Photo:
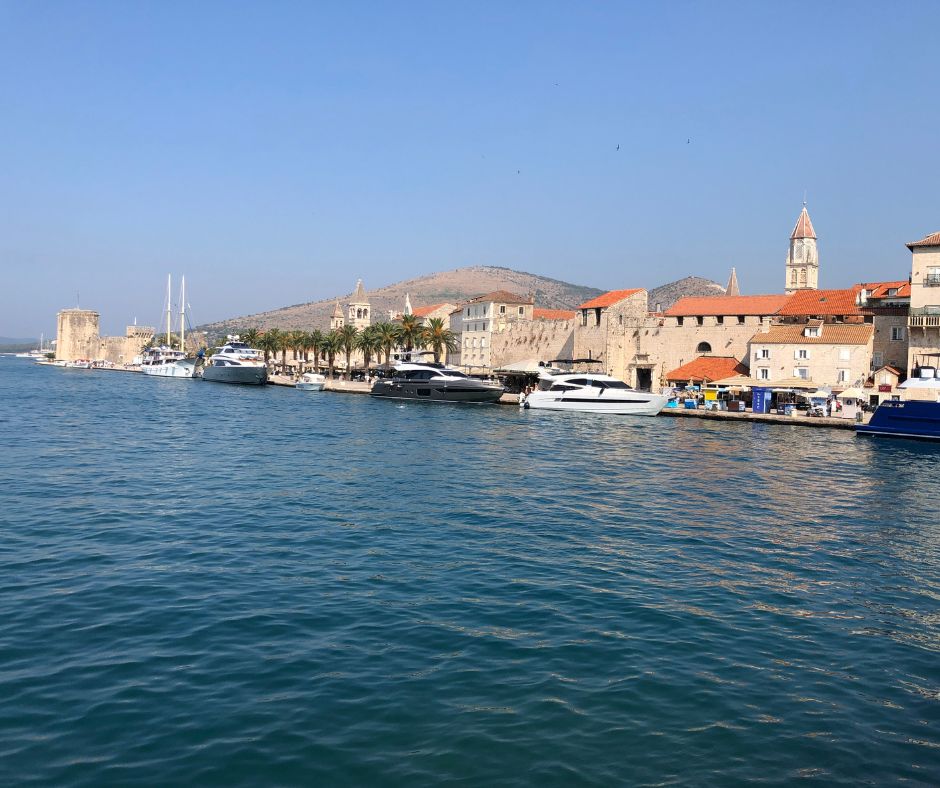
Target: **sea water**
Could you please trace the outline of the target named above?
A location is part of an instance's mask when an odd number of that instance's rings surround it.
[[[0,365],[0,778],[3,785],[615,785],[786,785],[806,780],[822,785],[940,784],[940,447],[857,438],[849,431],[673,418],[628,418],[377,400],[366,397],[45,367],[5,357]]]

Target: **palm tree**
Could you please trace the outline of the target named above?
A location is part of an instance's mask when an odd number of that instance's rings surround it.
[[[335,358],[337,354],[342,348],[342,341],[340,336],[337,331],[332,331],[323,338],[322,347],[322,351],[326,357],[328,366],[329,376],[332,380],[334,376]]]
[[[425,328],[425,339],[426,345],[430,347],[434,354],[434,362],[439,362],[441,356],[445,350],[452,353],[458,349],[459,344],[457,335],[447,327],[442,318],[431,318]]]
[[[290,347],[293,352],[293,357],[295,361],[297,360],[304,361],[303,354],[306,344],[306,333],[301,330],[295,330],[290,332]],[[301,372],[303,370],[301,364]]]
[[[281,360],[282,374],[286,368],[286,351],[292,348],[292,332],[279,332],[279,340],[278,349],[281,354]]]
[[[318,328],[308,334],[308,348],[313,352],[313,359],[314,371],[319,371],[319,360],[324,341],[324,335]]]
[[[357,347],[362,351],[363,357],[363,363],[367,373],[374,354],[378,354],[381,350],[381,340],[376,330],[376,326],[369,326],[361,332],[358,340]]]
[[[265,364],[267,364],[271,355],[277,352],[280,348],[280,344],[283,332],[276,328],[265,331],[256,341],[257,345],[264,353]]]
[[[244,342],[250,347],[256,347],[262,333],[256,328],[252,327],[238,332],[241,339]]]
[[[387,370],[390,366],[390,358],[392,351],[398,343],[399,339],[399,327],[389,322],[383,322],[373,326],[379,347],[385,356],[385,365]]]
[[[346,375],[347,379],[351,379],[351,358],[352,352],[357,345],[358,334],[358,330],[354,325],[346,324],[337,333],[340,338],[340,342],[346,358]]]
[[[417,347],[419,348],[424,347],[424,327],[419,317],[412,314],[402,316],[401,325],[399,331],[399,339],[405,351],[411,351]]]

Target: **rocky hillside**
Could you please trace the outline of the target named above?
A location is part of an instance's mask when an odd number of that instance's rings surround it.
[[[417,307],[447,302],[462,303],[478,295],[501,289],[522,295],[533,293],[538,306],[546,308],[571,309],[604,291],[502,267],[474,266],[429,275],[396,283],[374,290],[368,289],[369,282],[363,282],[371,305],[374,323],[386,318],[390,309],[398,313],[404,308],[405,296],[409,293],[412,306]],[[266,328],[276,327],[287,330],[300,329],[327,328],[337,299],[344,308],[353,294],[349,293],[336,298],[296,305],[257,314],[233,318],[199,327],[215,335],[249,327]]]
[[[447,302],[460,304],[478,295],[497,290],[506,290],[522,295],[533,293],[537,306],[544,308],[571,309],[605,291],[501,267],[473,266],[429,275],[396,283],[371,291],[365,282],[366,292],[371,305],[374,323],[385,319],[390,311],[401,312],[408,293],[413,307],[425,306]],[[295,305],[256,314],[232,318],[198,327],[214,337],[251,327],[311,330],[315,328],[326,329],[337,299],[344,310],[353,293],[348,293],[335,298]],[[649,307],[654,310],[659,303],[664,310],[681,297],[699,295],[721,295],[725,289],[715,282],[698,277],[691,276],[653,289],[649,294]]]
[[[721,295],[725,294],[725,288],[716,282],[695,276],[689,276],[684,278],[655,288],[649,291],[649,309],[655,311],[659,309],[665,311],[681,298],[691,296],[710,296]]]

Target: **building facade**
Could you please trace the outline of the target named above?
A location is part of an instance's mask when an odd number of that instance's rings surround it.
[[[908,320],[909,336],[909,351],[906,365],[910,375],[917,365],[940,366],[940,291],[940,231],[918,241],[907,244],[912,254],[912,263],[910,283],[910,307]]]
[[[813,320],[803,324],[786,324],[769,326],[752,337],[749,347],[751,377],[759,381],[773,382],[794,378],[806,380],[816,386],[827,386],[839,389],[864,386],[871,372],[871,359],[873,343],[873,326],[865,323],[851,324],[825,323],[821,320]]]
[[[458,321],[452,321],[451,327],[453,331],[455,322],[460,326],[460,365],[472,371],[487,371],[493,368],[492,361],[492,352],[493,336],[509,329],[512,324],[521,321],[531,321],[533,316],[534,300],[531,296],[522,296],[506,291],[495,291],[475,298],[463,306],[458,316]]]

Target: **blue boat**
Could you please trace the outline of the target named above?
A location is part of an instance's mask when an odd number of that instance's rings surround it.
[[[940,402],[920,401],[906,401],[890,400],[880,404],[868,424],[856,426],[856,433],[860,435],[882,436],[931,440],[940,440]]]

